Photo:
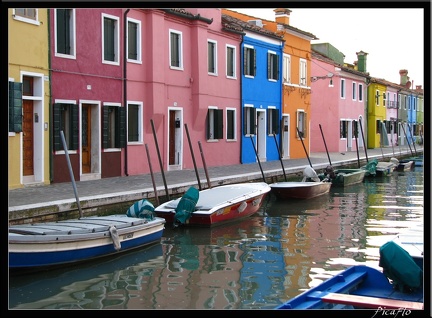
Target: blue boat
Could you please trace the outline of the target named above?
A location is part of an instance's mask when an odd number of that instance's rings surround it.
[[[382,308],[391,309],[423,310],[423,255],[414,257],[403,247],[409,243],[403,238],[399,241],[389,241],[380,248],[380,259],[379,266],[383,268],[383,271],[364,265],[358,265],[350,267],[331,278],[280,305],[275,309],[293,309],[297,310],[312,309],[378,309]]]
[[[408,310],[423,310],[423,288],[410,293],[402,292],[394,288],[385,275],[380,271],[374,268],[363,265],[357,265],[349,268],[337,275],[325,281],[319,285],[293,298],[279,306],[275,309],[293,309],[297,310],[310,309],[346,309],[383,308],[392,309],[404,308]]]

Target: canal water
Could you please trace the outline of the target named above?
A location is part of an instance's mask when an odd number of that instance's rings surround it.
[[[173,229],[167,225],[160,243],[115,257],[48,271],[23,275],[10,275],[9,280],[9,309],[167,309],[271,309],[352,265],[362,264],[379,268],[379,247],[405,229],[423,224],[424,204],[423,188],[424,182],[423,167],[415,167],[414,171],[396,172],[387,177],[367,178],[363,183],[343,188],[332,189],[330,193],[310,200],[278,201],[270,194],[258,213],[242,221],[210,229],[190,228]]]

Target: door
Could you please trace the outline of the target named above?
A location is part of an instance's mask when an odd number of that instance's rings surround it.
[[[87,104],[83,104],[82,107],[82,164],[82,173],[91,173],[91,106]]]
[[[257,137],[257,149],[258,157],[260,161],[266,161],[266,114],[265,110],[261,110],[257,109],[257,133],[256,131]]]
[[[281,128],[282,126],[281,132],[282,130],[281,137],[282,141],[281,144],[281,148],[282,158],[287,159],[289,158],[289,115],[283,115],[282,119],[282,123]]]
[[[38,120],[38,118],[34,118],[33,111],[33,101],[29,100],[23,100],[23,127],[22,125],[23,131],[23,176],[34,176],[34,136],[33,129],[34,127],[33,120]]]
[[[168,134],[168,153],[168,170],[181,170],[182,166],[182,151],[183,147],[182,142],[182,109],[169,109],[169,121],[168,126],[169,131]]]

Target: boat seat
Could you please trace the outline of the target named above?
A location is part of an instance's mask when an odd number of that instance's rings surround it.
[[[388,299],[384,298],[363,296],[347,294],[339,293],[329,293],[321,298],[323,302],[331,303],[336,304],[342,304],[351,305],[364,308],[371,308],[376,309],[380,308],[391,309],[400,309],[419,310],[423,310],[424,304],[421,302],[408,301],[392,299]]]

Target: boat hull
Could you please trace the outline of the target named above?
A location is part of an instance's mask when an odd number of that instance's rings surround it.
[[[334,172],[336,176],[335,177],[331,179],[332,186],[337,187],[344,187],[363,182],[365,177],[366,171],[363,169],[336,169],[338,170],[334,170]],[[323,175],[319,175],[320,179],[322,180],[326,177]]]
[[[270,184],[271,189],[271,193],[275,195],[279,199],[308,199],[316,197],[324,194],[329,192],[332,184],[329,182],[279,182]]]
[[[423,288],[410,293],[403,293],[394,288],[385,275],[380,271],[374,268],[362,265],[356,265],[345,270],[333,277],[280,305],[276,309],[347,309],[360,309],[366,307],[358,307],[351,305],[344,305],[328,302],[325,298],[330,294],[342,294],[339,296],[348,295],[373,297],[379,300],[397,300],[418,303],[423,303]],[[376,308],[371,304],[367,304],[368,308]]]
[[[390,162],[379,162],[376,167],[376,176],[385,176],[392,175],[390,174],[394,171],[395,167],[394,163]]]
[[[138,218],[130,218],[123,214],[103,217],[89,217],[64,221],[9,226],[9,269],[30,268],[37,268],[81,262],[118,253],[158,242],[162,236],[165,220],[160,217],[150,221]]]
[[[395,171],[408,171],[413,169],[414,167],[414,161],[411,160],[407,161],[402,161],[404,160],[400,161],[398,165],[396,166]]]
[[[271,190],[270,186],[266,183],[262,182],[250,183],[226,185],[200,191],[199,198],[194,211],[191,216],[183,226],[200,226],[209,227],[222,224],[233,221],[239,220],[250,216],[257,212],[261,207],[266,196]],[[157,216],[165,219],[167,223],[174,223],[175,210],[181,198],[179,198],[162,204],[155,208],[155,212]]]

